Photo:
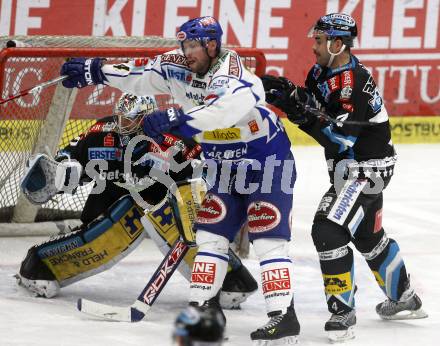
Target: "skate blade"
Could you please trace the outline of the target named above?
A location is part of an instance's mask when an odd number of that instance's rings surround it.
[[[408,310],[402,311],[394,315],[388,316],[380,315],[381,318],[385,320],[403,320],[418,319],[427,318],[428,314],[422,309],[417,309],[419,310],[411,310],[413,311]]]
[[[340,343],[354,338],[355,337],[354,332],[354,327],[352,326],[346,330],[342,330],[328,331],[328,337],[331,343]]]
[[[274,346],[293,345],[297,345],[299,340],[298,341],[298,336],[290,336],[279,339],[273,340],[253,340],[252,346]]]

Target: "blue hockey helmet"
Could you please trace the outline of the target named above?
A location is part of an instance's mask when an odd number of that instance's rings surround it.
[[[183,42],[186,40],[199,40],[204,47],[208,41],[215,40],[217,44],[217,55],[219,54],[221,46],[221,41],[223,32],[221,27],[217,20],[210,16],[204,16],[195,18],[188,21],[183,24],[177,34],[177,39],[180,43],[183,49]]]
[[[353,47],[353,40],[357,35],[357,28],[355,20],[349,15],[342,13],[333,13],[320,17],[314,26],[310,36],[314,36],[316,34],[325,34],[328,39],[341,38],[344,44],[349,47]]]

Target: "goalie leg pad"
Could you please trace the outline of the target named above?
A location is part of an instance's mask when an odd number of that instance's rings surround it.
[[[28,280],[54,280],[62,287],[110,268],[137,247],[145,235],[140,219],[143,212],[136,205],[131,197],[127,195],[115,202],[109,209],[107,213],[89,224],[67,235],[60,236],[33,247],[28,253],[20,268],[20,277]]]

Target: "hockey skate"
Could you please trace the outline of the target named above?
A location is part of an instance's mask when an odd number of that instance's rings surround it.
[[[416,319],[425,318],[429,316],[421,309],[422,304],[421,300],[410,286],[408,278],[406,285],[406,289],[398,301],[396,301],[389,299],[381,303],[376,306],[376,311],[381,318],[387,320],[395,320]]]
[[[266,324],[250,334],[254,346],[267,346],[290,345],[298,344],[298,337],[300,330],[300,325],[297,319],[293,305],[292,305],[287,308],[287,312],[283,315],[281,311],[275,311],[268,314],[269,320],[267,324]]]
[[[353,339],[355,337],[354,332],[354,327],[356,323],[356,318],[355,311],[354,309],[346,313],[340,314],[332,314],[331,318],[326,322],[325,327],[325,331],[327,331],[330,342],[343,342],[347,340]]]

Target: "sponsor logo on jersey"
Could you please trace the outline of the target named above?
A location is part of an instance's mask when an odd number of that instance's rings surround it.
[[[356,201],[364,186],[366,185],[366,181],[355,180],[343,188],[338,197],[334,205],[330,211],[328,218],[338,224],[342,226],[354,205]]]
[[[264,232],[274,229],[280,223],[281,219],[281,215],[279,209],[274,205],[270,203],[266,202],[254,202],[249,206],[247,211],[248,217],[248,226],[249,232],[253,233],[257,233]]]
[[[322,82],[324,83],[318,83],[317,86],[326,102],[328,102],[331,92],[329,87],[327,81]]]
[[[341,77],[342,83],[341,87],[343,90],[343,88],[348,86],[352,88],[354,84],[353,74],[352,70],[346,70],[342,72]]]
[[[185,95],[187,99],[190,99],[196,102],[196,104],[201,105],[203,105],[205,101],[205,97],[203,94],[199,94],[191,91],[188,92],[187,91]]]
[[[239,128],[226,128],[224,129],[218,129],[211,131],[204,131],[203,134],[203,139],[206,140],[219,141],[223,141],[240,140],[241,138],[241,133]]]
[[[191,276],[191,282],[195,283],[208,284],[213,284],[214,282],[216,271],[216,265],[215,263],[205,262],[194,262],[194,263]]]
[[[275,291],[282,290],[290,290],[291,286],[290,274],[288,268],[279,268],[270,270],[263,271],[261,275],[262,277],[262,288],[264,294]]]
[[[183,66],[187,67],[188,65],[188,63],[186,57],[182,55],[176,54],[163,54],[161,58],[161,62],[173,63],[174,64]]]
[[[377,88],[376,88],[372,98],[368,101],[369,104],[375,114],[379,112],[383,104],[383,101]]]
[[[104,137],[103,142],[104,146],[107,147],[114,147],[115,141],[115,140],[112,134],[110,133],[109,133]]]
[[[233,142],[225,142],[225,144],[221,144],[219,140],[216,144],[212,144],[208,142],[203,143],[205,157],[216,160],[237,160],[241,159],[247,155],[248,151],[248,144],[241,141]]]
[[[342,103],[342,108],[347,111],[352,113],[354,110],[354,108],[352,104],[350,103]]]
[[[332,92],[333,92],[339,88],[340,79],[339,75],[337,75],[331,78],[327,81],[329,87],[331,91]]]
[[[215,78],[209,85],[209,90],[214,90],[222,88],[228,88],[229,78],[225,77],[218,77],[220,78]]]
[[[169,78],[178,80],[179,81],[186,83],[184,84],[188,84],[192,81],[192,77],[191,72],[185,70],[179,69],[168,68],[168,69],[167,73]]]
[[[240,73],[240,68],[237,55],[235,54],[231,54],[229,64],[229,74],[234,76],[239,77]]]
[[[104,160],[109,161],[114,160],[121,161],[122,159],[122,150],[118,148],[99,147],[95,147],[93,148],[89,148],[88,151],[88,156],[89,160]]]
[[[139,67],[147,65],[150,59],[147,57],[143,57],[145,58],[138,58],[134,59],[134,65],[137,67]]]
[[[313,70],[312,75],[315,80],[317,80],[321,74],[322,72],[322,68],[319,64],[315,64],[313,68]]]
[[[191,86],[195,88],[199,88],[204,89],[207,87],[207,83],[199,80],[194,79],[192,82]]]
[[[212,224],[217,223],[221,221],[225,218],[227,209],[224,203],[221,198],[212,194],[208,193],[205,197],[199,210],[197,214],[197,222],[204,224]]]
[[[323,274],[324,283],[325,289],[325,293],[333,295],[341,294],[346,292],[351,291],[352,287],[351,276],[350,272],[334,275]]]
[[[259,131],[259,128],[257,123],[256,120],[251,120],[248,124],[250,130],[252,134],[254,134]]]

